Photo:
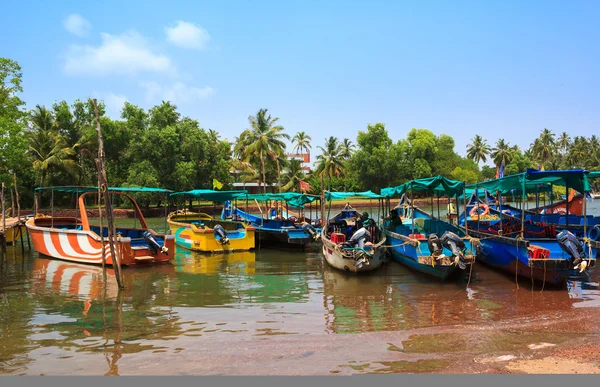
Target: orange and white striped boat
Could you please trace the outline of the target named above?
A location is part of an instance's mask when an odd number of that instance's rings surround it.
[[[80,218],[68,217],[57,217],[37,216],[29,219],[26,224],[31,239],[35,250],[41,255],[73,262],[92,264],[102,264],[102,249],[106,255],[106,264],[112,264],[113,260],[107,238],[108,229],[103,227],[104,241],[103,245],[100,235],[100,226],[90,225],[84,199],[95,192],[89,191],[78,197]],[[135,200],[130,196],[113,188],[111,194],[120,195],[130,200],[140,222],[140,228],[116,228],[117,236],[116,248],[122,265],[130,266],[166,263],[174,258],[174,236],[158,234],[149,228]]]

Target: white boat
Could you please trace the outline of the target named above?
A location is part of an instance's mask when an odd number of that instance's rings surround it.
[[[380,267],[385,261],[385,243],[386,239],[385,235],[373,219],[349,218],[342,212],[328,220],[321,235],[323,246],[323,254],[328,264],[337,269],[353,273],[372,271]],[[362,196],[351,193],[335,193],[339,195]],[[372,193],[373,196],[378,196]]]

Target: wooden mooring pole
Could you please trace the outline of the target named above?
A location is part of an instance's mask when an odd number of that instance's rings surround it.
[[[119,252],[115,245],[117,241],[116,236],[112,207],[110,196],[109,187],[107,178],[105,157],[103,145],[103,140],[98,113],[97,103],[96,99],[93,99],[95,117],[96,117],[98,140],[98,164],[99,188],[103,195],[106,212],[108,233],[108,238],[113,266],[115,273],[119,289],[123,289],[122,276]]]
[[[20,202],[19,195],[17,181],[16,173],[13,174],[14,182],[14,187],[16,199],[17,211],[17,216],[20,224],[21,220]],[[22,231],[21,232],[21,239],[20,237],[21,242],[21,246],[22,254],[24,254],[24,235]]]
[[[5,204],[5,185],[6,184],[2,183],[1,188],[1,198],[0,196],[2,211],[2,220],[3,224],[2,231],[0,234],[0,241],[2,252],[2,257],[0,258],[4,259],[6,256],[7,243],[6,242],[6,227]]]

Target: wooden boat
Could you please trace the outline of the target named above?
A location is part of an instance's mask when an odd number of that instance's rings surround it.
[[[464,192],[464,183],[447,179],[441,176],[431,178],[412,180],[400,186],[382,189],[382,195],[388,198],[401,196],[401,203],[390,211],[390,217],[384,220],[384,228],[388,246],[393,259],[406,266],[419,272],[427,274],[439,279],[445,279],[459,269],[469,269],[475,260],[477,242],[464,233],[459,227],[441,219],[436,219],[406,200],[406,192],[421,191],[428,191],[432,193],[443,193],[451,197],[457,197]],[[409,218],[404,217],[400,214],[408,214]]]
[[[58,217],[38,215],[29,219],[26,224],[35,251],[44,256],[74,262],[92,264],[102,264],[102,251],[105,250],[106,264],[111,265],[113,261],[107,238],[108,230],[105,226],[102,230],[105,242],[101,239],[99,226],[90,224],[88,217],[88,211],[85,204],[85,197],[97,195],[97,187],[53,187],[51,188],[37,188],[36,191],[49,190],[74,194],[84,193],[78,197],[79,211],[79,217]],[[138,191],[147,192],[169,192],[161,189],[108,187],[112,195],[117,195],[130,201],[141,226],[135,228],[115,227],[118,235],[116,246],[122,266],[133,266],[166,263],[173,259],[174,249],[174,236],[160,235],[149,228],[136,201],[129,195],[123,191],[134,192]]]
[[[174,237],[176,245],[188,249],[208,253],[217,253],[249,250],[255,248],[255,228],[241,221],[225,220],[211,217],[207,214],[185,211],[178,211],[168,215],[167,222]],[[198,200],[217,201],[225,201],[246,195],[248,191],[225,191],[203,190],[192,190],[192,191],[172,193],[173,197],[178,197],[194,198]]]
[[[255,202],[258,206],[262,216],[251,215],[247,210],[243,211],[236,206],[232,206],[232,215],[234,219],[245,221],[254,227],[255,231],[256,240],[255,244],[260,247],[268,247],[284,249],[302,249],[312,242],[319,240],[320,231],[316,225],[304,221],[300,222],[299,218],[293,217],[286,218],[284,213],[289,211],[289,206],[300,207],[317,199],[313,196],[291,192],[284,193],[256,194],[247,195],[246,200]],[[266,216],[259,203],[265,203],[267,208],[271,208]],[[283,213],[281,203],[285,203],[288,209]]]
[[[323,254],[328,264],[337,269],[353,273],[372,271],[380,267],[385,261],[385,246],[386,237],[373,219],[366,219],[350,217],[349,207],[331,218],[326,223],[321,236],[323,247]],[[335,192],[326,194],[326,199],[330,202],[337,199],[346,199],[350,197],[359,197],[382,200],[381,196],[368,191],[357,193]],[[356,211],[352,215],[359,215]]]
[[[6,239],[6,245],[13,245],[17,241],[22,238],[26,230],[25,222],[25,218],[7,217],[5,220],[0,217],[0,234],[3,234]],[[6,224],[6,230],[3,229],[3,224]]]
[[[476,222],[470,222],[463,214],[461,224],[468,227],[468,233],[480,239],[479,260],[491,266],[521,277],[542,281],[547,284],[560,285],[568,279],[586,279],[595,265],[600,249],[600,241],[578,238],[568,230],[564,230],[557,235],[545,235],[541,237],[527,237],[524,222],[519,222],[520,230],[510,229],[505,231],[504,226],[506,216],[502,214],[502,233],[498,234]],[[539,171],[529,170],[523,173],[475,184],[477,189],[486,189],[491,192],[498,192],[502,195],[511,195],[513,190],[520,198],[526,198],[528,193],[535,192],[539,184],[549,184],[570,187],[580,192],[587,192],[589,185],[586,176],[587,171],[578,170],[556,171]],[[506,224],[511,225],[510,217]]]

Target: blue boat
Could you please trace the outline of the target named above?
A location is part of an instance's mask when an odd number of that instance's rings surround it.
[[[247,200],[252,201],[273,204],[265,216],[261,208],[261,216],[253,215],[234,206],[229,203],[224,206],[222,217],[230,216],[234,219],[245,221],[255,227],[256,247],[269,247],[285,249],[301,249],[310,243],[319,240],[320,230],[311,220],[304,217],[289,216],[289,207],[299,208],[318,199],[318,197],[298,193],[288,192],[289,193],[253,194],[247,195]],[[283,209],[281,203],[286,203],[287,210]]]
[[[480,239],[478,259],[491,266],[521,277],[541,281],[546,284],[561,285],[568,279],[587,279],[596,262],[600,249],[600,232],[595,236],[596,240],[579,238],[567,229],[540,237],[531,237],[531,232],[527,233],[527,224],[516,217],[510,217],[503,214],[501,202],[497,211],[499,218],[491,227],[482,227],[482,222],[468,216],[466,211],[461,215],[460,224],[465,228],[465,220],[469,234]],[[589,192],[590,187],[587,177],[588,172],[583,170],[545,171],[528,170],[522,173],[484,182],[469,187],[479,190],[484,189],[506,196],[514,194],[521,198],[526,198],[528,193],[537,193],[540,184],[549,184],[569,187],[584,193]],[[492,229],[503,231],[495,234]],[[506,229],[505,224],[510,225]]]
[[[406,192],[427,191],[438,196],[443,194],[452,197],[457,197],[464,192],[464,183],[447,179],[441,176],[429,178],[413,180],[397,187],[384,188],[380,193],[387,198],[401,197],[400,203],[394,208],[390,210],[390,216],[384,219],[384,228],[388,247],[393,259],[410,268],[429,275],[439,279],[445,279],[454,273],[460,270],[470,269],[475,259],[477,242],[473,240],[459,227],[441,219],[436,218],[415,206],[406,196]]]

